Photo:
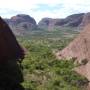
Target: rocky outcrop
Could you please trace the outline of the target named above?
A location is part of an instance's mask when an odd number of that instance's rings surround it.
[[[79,36],[68,45],[68,46],[58,53],[58,57],[61,58],[78,58],[76,59],[80,61],[81,60],[87,59],[88,61],[90,58],[90,25],[88,25],[85,29],[85,30],[81,32]]]
[[[24,57],[24,52],[20,45],[18,43],[14,35],[8,25],[0,18],[0,61],[4,61],[14,59],[19,59],[23,57]]]
[[[42,29],[46,29],[50,30],[54,29],[55,24],[60,21],[60,19],[56,19],[48,18],[44,18],[38,23],[38,27]]]
[[[65,21],[64,26],[77,27],[80,25],[83,19],[84,15],[84,13],[79,13],[81,14],[74,14],[69,16],[64,19]]]
[[[1,17],[0,19],[0,90],[24,90],[22,86],[21,87],[21,83],[22,83],[24,79],[23,80],[23,75],[21,71],[21,69],[19,65],[19,62],[23,61],[21,60],[24,59],[24,51],[23,49],[19,44],[16,39],[16,38],[9,27],[6,23]]]
[[[74,40],[65,48],[61,51],[57,53],[56,54],[57,58],[62,59],[68,59],[72,58],[75,59],[75,62],[82,64],[76,68],[75,67],[75,71],[84,76],[90,81],[90,24],[89,24],[85,27],[84,31],[81,32],[78,37]],[[90,90],[90,88],[88,89],[89,90]]]
[[[78,29],[82,29],[83,27],[89,23],[90,23],[90,13],[80,13],[78,14],[73,14],[65,18],[55,18],[57,19],[49,18],[44,18],[40,21],[39,22],[37,26],[35,19],[34,21],[34,18],[30,17],[29,15],[21,14],[11,17],[11,19],[5,19],[5,20],[11,28],[16,35],[23,35],[28,33],[28,31],[40,29],[47,30],[54,30],[54,29],[62,27],[62,28],[65,27],[76,27],[74,28],[79,27]]]
[[[83,27],[90,23],[90,12],[85,14],[84,15],[83,19],[80,25],[80,27]]]
[[[5,20],[10,27],[16,35],[22,35],[28,33],[28,31],[35,29],[37,25],[36,26],[36,21],[33,19],[35,18],[33,18],[28,15],[23,14],[19,14],[19,15],[11,17],[11,19],[5,19]]]
[[[63,19],[57,19],[47,18],[43,18],[38,24],[39,28],[41,28],[46,29],[44,28],[48,29],[47,28],[50,30],[54,29],[54,27],[62,27],[60,26],[65,27],[63,26],[68,27],[78,27],[81,23],[83,19],[84,15],[84,13],[79,13],[81,14],[74,14],[67,17]]]
[[[21,14],[11,17],[11,19],[5,19],[5,20],[10,27],[16,35],[22,35],[26,34],[26,35],[31,32],[28,32],[28,31],[40,29],[43,30],[50,30],[59,29],[65,27],[70,27],[74,28],[75,26],[75,29],[78,28],[77,30],[81,30],[83,27],[89,23],[90,23],[90,13],[80,13],[78,14],[73,14],[65,18],[58,18],[54,19],[52,18],[43,18],[42,21],[41,19],[37,25],[36,22],[34,19],[35,18],[30,17],[29,15]]]
[[[23,14],[19,14],[19,15],[11,17],[11,21],[17,24],[24,22],[28,22],[32,24],[36,25],[36,23],[34,19],[28,15]]]

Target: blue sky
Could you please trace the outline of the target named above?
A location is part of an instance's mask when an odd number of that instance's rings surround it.
[[[42,20],[40,19],[44,17],[59,18],[63,18],[71,14],[78,13],[89,12],[90,10],[90,0],[0,0],[0,16],[1,16],[5,18],[10,18],[12,16],[19,14],[27,14],[35,18],[37,22],[40,20]]]

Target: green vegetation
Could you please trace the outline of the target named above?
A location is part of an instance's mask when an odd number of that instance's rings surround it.
[[[60,27],[58,28],[59,27],[55,28],[55,29],[50,31],[46,30],[42,30],[44,29],[40,30],[40,29],[34,30],[30,31],[32,30],[27,30],[27,34],[24,34],[24,36],[32,40],[37,39],[48,39],[46,38],[50,39],[54,39],[54,40],[58,39],[62,38],[60,39],[68,38],[72,38],[78,34],[79,33],[78,29],[77,31],[76,28],[69,28],[71,27],[65,28],[67,27],[61,28]]]
[[[57,60],[52,52],[55,51],[60,50],[66,46],[72,39],[71,37],[65,38],[65,36],[62,40],[62,36],[60,36],[56,34],[54,30],[53,33],[48,31],[47,33],[52,33],[51,36],[50,36],[45,33],[44,34],[48,37],[43,37],[43,35],[39,33],[27,37],[19,37],[19,39],[18,39],[20,42],[27,50],[28,51],[26,56],[22,63],[23,67],[23,72],[25,81],[21,84],[25,87],[26,90],[81,90],[83,89],[85,84],[87,83],[87,79],[79,75],[75,72],[73,70],[74,67],[77,67],[74,64],[73,60]]]

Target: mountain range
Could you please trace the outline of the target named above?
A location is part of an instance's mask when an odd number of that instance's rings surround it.
[[[77,30],[83,30],[83,31],[81,31],[79,35],[67,46],[62,50],[57,52],[56,55],[58,59],[74,59],[76,64],[77,63],[80,64],[79,66],[74,69],[76,72],[84,76],[89,80],[87,81],[90,81],[90,70],[89,72],[90,66],[90,13],[88,12],[89,13],[84,13],[74,14],[62,19],[63,18],[52,19],[54,18],[44,18],[40,20],[38,24],[36,23],[35,19],[28,15],[22,14],[17,15],[12,17],[9,19],[4,19],[8,25],[9,25],[13,32],[17,35],[22,35],[30,33],[31,31],[42,30],[47,30],[51,31],[55,29],[57,26],[59,31],[60,30],[59,28],[69,27],[74,28],[80,28]],[[87,90],[90,90],[90,83],[89,83],[88,87],[89,89]],[[83,29],[81,28],[84,28],[84,30]]]
[[[36,23],[36,20],[32,17],[28,15],[23,14],[19,14],[15,16],[13,16],[9,19],[4,19],[16,35],[23,35],[28,33],[28,31],[36,30],[40,29],[41,30],[50,30],[48,31],[54,30],[57,26],[58,28],[58,29],[62,27],[67,27],[78,28],[76,27],[80,28],[84,27],[86,25],[90,22],[90,13],[80,13],[78,14],[73,14],[69,16],[68,16],[65,18],[55,18],[57,19],[49,18],[43,18],[38,22],[40,23]]]

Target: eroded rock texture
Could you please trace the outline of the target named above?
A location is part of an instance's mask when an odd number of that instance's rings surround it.
[[[84,31],[81,32],[78,37],[74,40],[65,48],[61,51],[57,53],[57,57],[60,58],[69,58],[67,59],[73,58],[77,58],[78,61],[80,62],[80,61],[85,59],[90,60],[90,25],[87,25],[89,26],[85,27]]]
[[[78,73],[84,76],[90,81],[90,24],[88,24],[84,29],[75,40],[74,40],[65,48],[61,51],[60,51],[57,53],[56,54],[57,58],[62,59],[68,59],[69,60],[71,58],[76,59],[76,62],[80,63],[81,65],[75,68],[74,70]],[[90,86],[89,84],[87,89],[90,90]]]
[[[17,35],[21,36],[27,34],[28,34],[29,31],[34,30],[35,30],[37,26],[36,23],[35,19],[28,15],[23,14],[19,14],[15,16],[14,16],[9,19],[5,19],[5,20],[10,27],[16,36]]]
[[[75,61],[81,64],[79,67],[75,68],[75,71],[80,74],[84,76],[90,81],[90,24],[88,24],[85,28],[79,35],[76,39],[71,42],[68,46],[61,51],[57,53],[56,54],[57,58],[62,59],[68,59],[73,58],[77,60]],[[90,87],[88,87],[88,90],[90,90]]]
[[[65,18],[59,18],[55,19],[51,18],[44,18],[38,23],[38,27],[44,29],[52,30],[53,29],[56,27],[62,27],[60,26],[65,27],[78,27],[82,22],[83,18],[85,14],[83,13],[79,13],[81,14],[73,14]]]

